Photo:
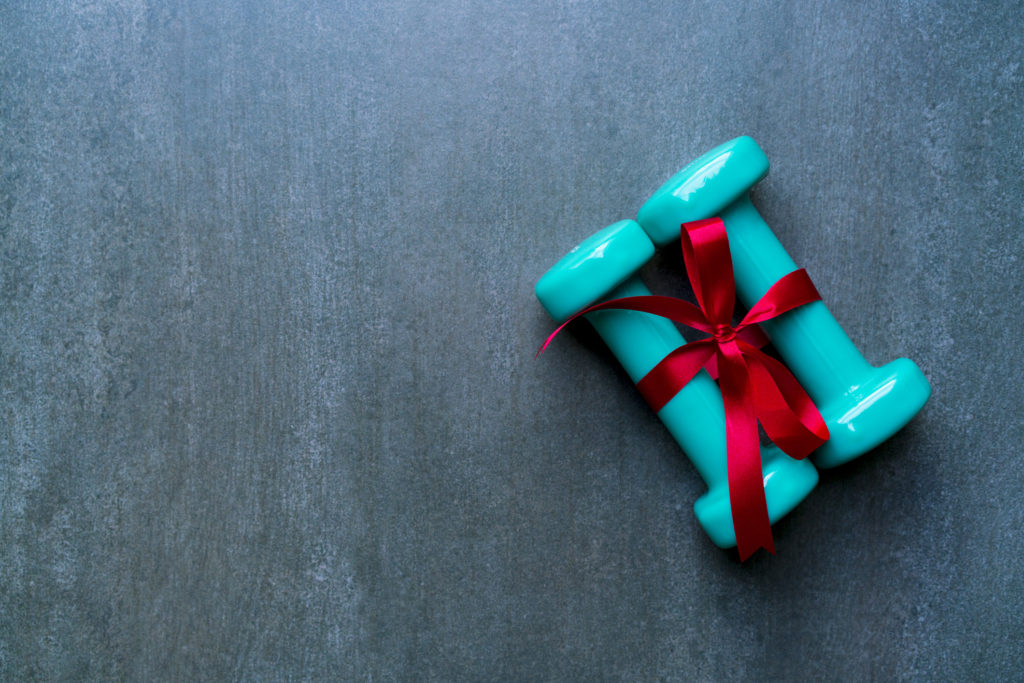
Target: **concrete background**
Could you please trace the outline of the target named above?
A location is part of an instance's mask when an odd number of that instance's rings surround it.
[[[1024,9],[1020,3],[502,3],[78,2],[5,2],[0,9],[0,389],[0,677],[4,680],[891,680],[1006,680],[1024,672],[1024,513],[1021,272]],[[592,333],[581,326],[536,363],[531,357],[552,326],[531,293],[536,279],[569,248],[603,225],[631,215],[665,178],[707,148],[743,132],[758,139],[774,165],[754,200],[868,359],[877,364],[905,355],[918,361],[935,386],[932,401],[907,429],[858,463],[824,473],[819,489],[775,530],[779,554],[741,563],[706,540],[690,509],[704,485]],[[679,291],[678,256],[663,254],[645,273],[659,292]]]

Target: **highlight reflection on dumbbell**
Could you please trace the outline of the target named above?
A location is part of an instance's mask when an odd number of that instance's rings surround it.
[[[541,278],[536,287],[537,297],[552,317],[560,323],[592,304],[614,298],[650,295],[649,291],[636,273],[654,255],[654,245],[637,222],[626,220],[609,226],[576,247]],[[694,508],[698,520],[715,544],[721,547],[736,546],[728,491],[724,408],[719,388],[703,369],[657,414],[707,483],[709,490],[696,501]],[[585,316],[621,363],[632,380],[636,383],[672,351],[686,343],[678,329],[665,318],[629,310],[607,310],[593,312]],[[806,460],[795,461],[774,446],[762,447],[763,480],[770,521],[774,523],[792,509],[811,491],[818,481],[817,470]]]
[[[811,456],[820,468],[840,465],[870,450],[900,429],[922,408],[930,394],[930,385],[919,368],[909,359],[899,359],[877,369],[869,365],[822,302],[811,303],[761,324],[784,360],[817,405],[828,426],[831,438]],[[662,245],[679,240],[680,224],[719,215],[723,219],[728,233],[738,295],[743,304],[751,306],[780,278],[798,268],[749,200],[748,191],[768,173],[768,159],[754,140],[744,136],[723,144],[685,167],[651,196],[638,213],[638,221],[656,244]]]

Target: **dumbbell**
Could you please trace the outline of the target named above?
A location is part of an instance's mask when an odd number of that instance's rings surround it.
[[[637,272],[654,255],[655,245],[635,221],[625,220],[611,225],[585,240],[542,276],[535,288],[536,295],[549,314],[559,323],[591,305],[608,299],[651,295]],[[703,369],[669,402],[658,412],[658,416],[693,463],[710,489],[696,501],[694,508],[698,521],[716,545],[723,548],[735,547],[736,543],[728,491],[724,408],[719,388]],[[672,321],[653,315],[629,310],[603,310],[584,315],[620,362],[633,382],[637,382],[672,351],[686,343]],[[818,473],[808,460],[794,460],[774,446],[762,447],[763,478],[769,518],[772,524],[794,508],[817,485]]]
[[[811,456],[818,467],[834,467],[866,453],[903,427],[923,406],[930,395],[931,387],[919,367],[904,357],[877,369],[868,363],[821,301],[800,307],[761,324],[785,362],[815,402],[828,426],[831,438]],[[754,304],[780,278],[798,268],[749,200],[749,189],[767,174],[769,165],[766,155],[752,138],[743,136],[715,148],[681,170],[652,195],[639,211],[637,220],[657,246],[680,240],[680,223],[717,216],[724,221],[731,251],[738,297],[748,307]]]

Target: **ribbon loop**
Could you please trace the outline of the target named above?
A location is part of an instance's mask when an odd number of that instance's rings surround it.
[[[703,367],[717,368],[726,418],[728,486],[739,555],[742,561],[762,547],[775,554],[763,484],[757,425],[760,420],[770,438],[784,453],[801,460],[829,438],[828,430],[818,410],[792,374],[783,365],[745,341],[754,325],[821,298],[804,269],[789,273],[774,284],[735,327],[731,323],[735,300],[735,284],[725,225],[719,217],[681,225],[681,243],[686,270],[699,306],[672,297],[650,296],[619,298],[588,307],[561,325],[547,338],[538,356],[567,324],[578,317],[597,310],[622,309],[651,313],[710,334],[708,338],[686,344],[672,351],[636,384],[655,413],[661,410]]]

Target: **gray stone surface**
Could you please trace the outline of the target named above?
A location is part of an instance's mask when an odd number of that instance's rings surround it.
[[[1024,9],[1019,3],[504,3],[76,2],[5,2],[0,9],[0,677],[4,680],[482,680],[1005,679],[1024,670],[1024,510],[1022,360]],[[535,363],[531,356],[552,326],[531,294],[536,279],[570,247],[601,226],[630,215],[671,172],[711,146],[740,133],[753,134],[772,158],[773,172],[754,194],[757,204],[871,362],[912,356],[933,381],[934,398],[908,429],[857,463],[825,473],[817,491],[775,530],[779,553],[742,564],[706,541],[690,510],[704,485],[594,336],[581,328]],[[661,255],[646,273],[660,292],[678,291],[678,256]]]

